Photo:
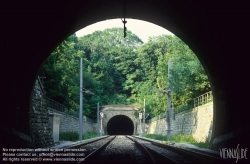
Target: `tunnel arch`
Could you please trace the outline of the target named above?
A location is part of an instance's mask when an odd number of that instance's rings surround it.
[[[140,6],[140,9],[133,7],[130,8],[126,14],[128,18],[137,19],[150,22],[160,26],[170,31],[183,40],[194,52],[198,58],[201,62],[206,72],[211,83],[212,91],[213,89],[213,83],[211,82],[211,78],[207,66],[209,65],[203,63],[203,57],[199,51],[198,47],[203,47],[203,45],[198,42],[193,42],[193,39],[189,35],[188,31],[180,27],[176,28],[181,22],[175,18],[171,17],[172,14],[165,11],[167,17],[163,18],[159,12],[154,12],[157,10],[155,9],[152,10],[148,7],[152,4],[147,4],[147,1],[143,6],[139,3],[135,2],[130,2],[126,5],[131,6]],[[123,10],[123,5],[118,2],[111,5],[112,6],[105,5],[101,7],[101,9],[94,5],[96,3],[90,4],[90,9],[87,9],[89,13],[91,13],[92,17],[88,18],[81,12],[72,20],[76,21],[73,24],[77,23],[77,25],[71,27],[64,31],[61,31],[61,34],[57,36],[57,40],[52,41],[52,43],[50,49],[51,52],[64,40],[70,35],[75,32],[87,26],[97,22],[102,21],[106,19],[115,19],[123,16],[123,12],[119,12]],[[43,57],[43,62],[47,59],[50,54],[51,53],[47,53],[47,56]],[[159,9],[163,9],[159,5],[154,4],[153,6]],[[110,7],[118,9],[112,11]],[[63,25],[61,29],[66,28]],[[40,62],[40,69],[42,65]],[[173,11],[170,6],[171,12]],[[98,14],[95,14],[96,10]]]
[[[4,88],[2,94],[7,96],[3,101],[3,105],[8,109],[5,114],[1,116],[1,125],[11,128],[16,129],[25,134],[30,135],[29,114],[31,94],[38,71],[42,64],[54,49],[58,45],[68,36],[78,30],[88,25],[107,19],[119,18],[123,17],[123,1],[102,0],[104,1],[91,0],[91,1],[69,3],[39,3],[39,1],[27,3],[11,3],[7,5],[0,11],[9,15],[2,21],[7,25],[3,27],[3,53],[7,54],[4,61],[12,61],[2,63],[2,75],[6,80],[2,81]],[[232,78],[228,72],[234,72],[236,68],[231,66],[236,64],[230,61],[232,53],[239,54],[244,60],[244,47],[242,42],[232,44],[230,40],[238,40],[238,36],[245,36],[248,30],[248,26],[239,26],[243,23],[238,20],[234,19],[235,23],[232,24],[231,18],[237,18],[231,11],[232,5],[239,7],[239,4],[231,3],[226,4],[222,3],[223,12],[212,2],[197,2],[194,4],[189,2],[157,1],[139,1],[126,1],[126,17],[148,21],[167,29],[183,40],[193,51],[198,57],[207,73],[211,83],[214,100],[214,123],[212,140],[223,135],[239,129],[246,128],[248,122],[248,116],[244,114],[246,110],[239,95],[244,92],[236,87],[232,87],[229,81],[238,86],[243,86],[241,81]],[[243,71],[248,69],[243,67],[242,61],[239,60],[237,69]],[[228,36],[228,30],[237,31],[241,34]],[[242,137],[236,139],[233,145],[240,143]],[[216,141],[214,149],[216,149],[220,143]],[[30,43],[28,50],[26,43]],[[233,143],[224,143],[228,146]],[[11,116],[15,122],[10,121]],[[6,139],[7,142],[9,138],[7,134]],[[245,138],[244,142],[249,143]],[[29,15],[35,16],[35,19]],[[23,38],[20,44],[20,38]],[[238,112],[234,112],[236,108]]]
[[[123,115],[118,115],[114,116],[108,121],[107,126],[107,131],[108,135],[133,135],[134,131],[134,124],[132,120],[127,116]]]

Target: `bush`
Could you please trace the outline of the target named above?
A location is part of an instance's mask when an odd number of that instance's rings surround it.
[[[95,132],[89,132],[85,134],[84,133],[82,139],[88,139],[98,137],[100,136]]]
[[[62,141],[75,141],[79,140],[79,133],[74,131],[69,131],[67,132],[60,132],[59,135],[59,140]]]

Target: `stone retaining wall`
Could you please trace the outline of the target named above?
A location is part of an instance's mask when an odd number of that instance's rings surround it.
[[[60,117],[60,122],[59,129],[60,127],[60,132],[74,131],[79,132],[79,118],[73,116],[60,111],[55,110],[51,108],[49,108],[49,111],[52,113],[56,113],[61,114]],[[92,123],[87,121],[85,116],[84,118],[83,116],[83,134],[89,132],[96,132],[96,123]]]
[[[63,112],[58,111],[48,107],[46,104],[44,96],[45,96],[45,91],[44,93],[43,87],[38,76],[38,78],[35,83],[34,89],[32,95],[32,99],[30,113],[31,134],[32,142],[32,147],[36,148],[40,148],[49,146],[54,145],[54,142],[52,134],[52,126],[49,121],[49,113],[56,113],[61,114],[60,117],[60,122],[59,129],[60,127],[60,132],[71,131],[75,131],[79,132],[79,119],[73,116],[67,114]],[[86,117],[83,117],[83,133],[91,132],[95,132],[96,130],[96,123],[87,122]]]
[[[49,112],[61,114],[60,117],[60,132],[73,131],[79,131],[79,119],[66,113],[55,110],[46,106],[44,97],[45,93],[38,78],[35,85],[32,97],[32,103],[30,113],[31,132],[32,136],[32,141],[35,147],[45,147],[54,144],[51,131],[51,126],[49,122]],[[212,133],[213,119],[213,103],[211,102],[206,104],[184,112],[177,114],[176,115],[174,120],[172,115],[170,121],[171,129],[171,134],[177,134],[181,133],[188,134],[192,135],[197,141],[202,142],[206,141],[206,140],[210,141]],[[150,122],[152,123],[146,125],[146,129],[147,133],[154,134],[161,134],[166,135],[167,124],[166,123],[165,118]],[[92,132],[96,132],[96,123],[93,123],[86,120],[86,117],[83,117],[83,133]],[[137,133],[140,132],[139,120],[134,120],[135,129]]]
[[[175,119],[173,119],[173,115],[171,115],[170,124],[171,128],[171,134],[177,134],[181,133],[188,134],[192,135],[198,142],[205,142],[206,140],[210,141],[212,133],[213,119],[213,102],[211,102],[195,108],[175,115]],[[167,124],[166,123],[165,118],[158,120],[152,122],[146,126],[147,128],[147,133],[152,134],[161,134],[166,135]]]
[[[32,96],[32,103],[30,111],[30,115],[31,133],[32,137],[33,147],[38,148],[49,146],[54,144],[54,143],[51,132],[51,127],[49,121],[49,113],[47,108],[46,108],[44,96],[45,92],[43,91],[42,86],[38,78],[35,83],[35,84]]]

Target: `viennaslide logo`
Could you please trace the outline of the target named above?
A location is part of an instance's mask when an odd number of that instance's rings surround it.
[[[239,144],[238,143],[237,148],[224,148],[220,149],[220,154],[221,158],[226,159],[236,159],[236,163],[237,163],[239,159],[248,159],[247,157],[247,153],[248,149],[246,148],[239,148]]]

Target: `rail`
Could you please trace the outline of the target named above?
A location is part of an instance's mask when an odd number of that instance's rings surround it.
[[[115,135],[113,138],[112,138],[107,142],[100,147],[96,149],[85,157],[84,156],[84,160],[83,161],[79,161],[77,164],[81,163],[85,163],[85,160],[88,160],[86,162],[94,163],[92,161],[97,158],[99,152],[106,148],[116,137]]]
[[[136,137],[132,136],[125,136],[134,142],[142,151],[146,154],[147,162],[152,163],[172,163],[170,164],[178,163],[178,162],[168,157],[163,155],[155,150],[143,144],[143,142],[140,142],[136,140]]]
[[[166,149],[174,152],[183,156],[184,157],[193,161],[193,163],[235,163],[229,160],[225,159],[224,159],[219,156],[219,153],[215,155],[216,154],[211,155],[211,153],[206,152],[202,152],[202,150],[198,151],[193,151],[182,148],[177,147],[173,145],[165,144],[160,143],[151,139],[144,138],[144,137],[133,136],[131,137],[137,138],[142,140],[151,142],[152,144]]]

